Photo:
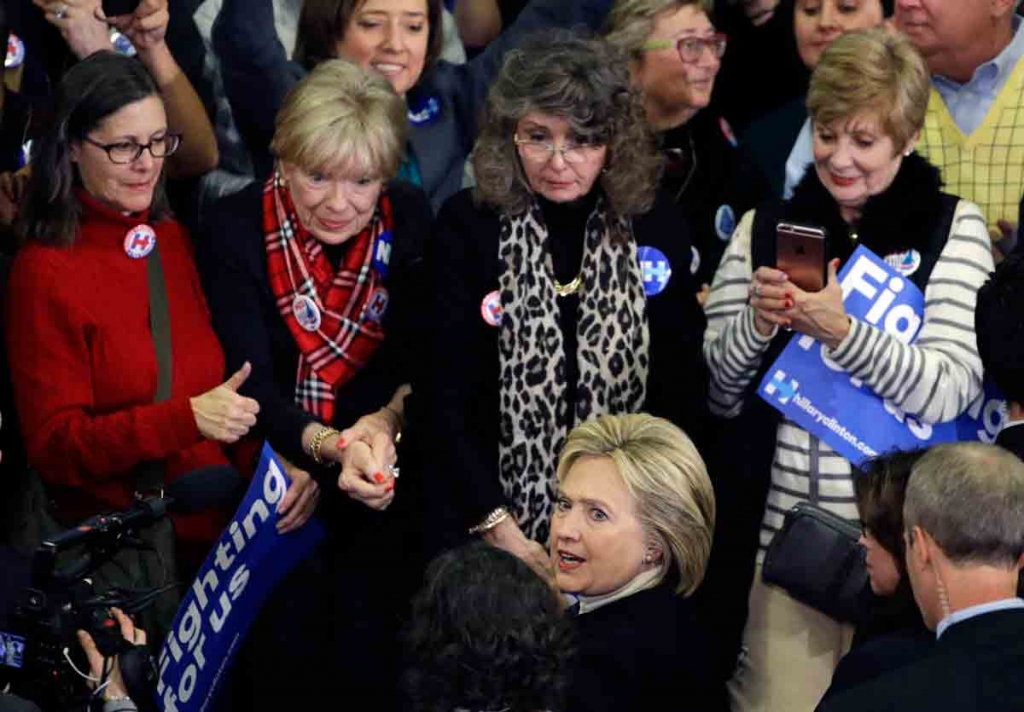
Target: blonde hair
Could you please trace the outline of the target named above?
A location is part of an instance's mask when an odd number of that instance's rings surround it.
[[[382,76],[366,72],[357,65],[346,60],[336,59],[321,63],[288,93],[275,121],[275,130],[271,148],[279,159],[292,163],[308,173],[329,171],[340,166],[345,170],[387,180],[396,176],[404,154],[408,131],[406,104]]]
[[[557,473],[559,481],[563,481],[574,464],[582,457],[607,457],[613,461],[636,505],[637,515],[646,534],[659,539],[678,574],[677,594],[690,596],[703,580],[710,554],[715,521],[715,498],[705,464],[690,438],[670,422],[647,414],[606,415],[577,427],[570,434],[561,455]]]
[[[656,18],[661,13],[689,6],[693,6],[710,17],[713,6],[713,0],[616,0],[606,19],[604,33],[607,40],[627,52],[631,58],[638,58],[642,52],[642,47],[647,41],[654,29]]]
[[[845,33],[827,47],[812,74],[807,100],[809,116],[816,124],[827,125],[868,111],[876,115],[884,132],[893,140],[897,152],[902,151],[923,126],[931,91],[930,78],[924,62],[913,44],[903,35],[884,28],[872,28]]]

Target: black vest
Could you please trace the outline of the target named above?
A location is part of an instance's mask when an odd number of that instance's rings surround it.
[[[840,270],[859,243],[864,245],[883,258],[894,252],[915,249],[921,254],[921,264],[909,279],[923,291],[948,239],[958,199],[941,191],[937,171],[914,153],[905,160],[894,182],[886,192],[869,200],[857,227],[858,243],[851,238],[849,226],[840,218],[837,205],[818,180],[815,170],[809,169],[790,201],[766,204],[757,209],[752,229],[751,248],[753,268],[776,265],[776,226],[779,220],[826,227],[826,256],[828,260],[840,258]],[[730,497],[743,513],[733,518],[733,525],[743,529],[737,535],[752,538],[749,554],[754,555],[770,483],[770,475],[781,414],[756,393],[760,383],[794,334],[780,330],[766,351],[759,370],[743,396],[743,409],[737,417],[720,420],[713,457],[716,478],[731,488],[741,488],[742,497]]]

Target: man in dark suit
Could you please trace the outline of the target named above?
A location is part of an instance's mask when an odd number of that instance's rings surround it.
[[[937,642],[931,655],[832,699],[819,707],[820,712],[932,712],[940,709],[961,712],[1018,712],[1024,709],[1024,687],[1019,683],[1024,664],[1024,601],[1016,596],[1018,576],[1024,562],[1024,462],[1000,447],[979,443],[953,443],[934,447],[914,467],[908,484],[904,509],[907,569],[917,603],[927,626],[936,632]]]
[[[996,271],[978,292],[975,314],[975,327],[978,347],[987,379],[993,381],[1007,399],[1006,419],[995,442],[1024,460],[1024,319],[1020,310],[1024,302],[1024,250],[1018,250],[999,265]]]

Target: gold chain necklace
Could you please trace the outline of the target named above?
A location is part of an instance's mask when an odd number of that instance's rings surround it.
[[[565,297],[575,294],[579,289],[582,283],[582,271],[569,283],[564,285],[559,282],[556,278],[552,277],[556,294],[559,297]]]

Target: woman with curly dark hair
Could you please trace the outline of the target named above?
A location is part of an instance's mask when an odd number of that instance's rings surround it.
[[[605,413],[653,412],[690,431],[702,421],[704,374],[699,343],[704,326],[689,268],[691,249],[682,218],[671,204],[654,206],[661,162],[645,120],[640,95],[631,88],[625,58],[606,41],[556,31],[539,35],[509,55],[490,94],[473,158],[478,188],[455,195],[441,210],[428,251],[432,369],[414,389],[431,421],[424,424],[431,446],[427,487],[428,534],[440,534],[442,546],[474,535],[516,554],[549,577],[551,565],[545,551],[556,486],[555,458],[573,426]]]
[[[504,710],[508,712],[533,712],[560,708],[567,686],[567,675],[571,652],[571,629],[557,594],[519,559],[499,549],[478,542],[447,552],[435,559],[428,569],[424,586],[414,599],[412,620],[406,637],[409,666],[403,678],[403,692],[407,699],[405,709],[415,712],[450,712],[454,710]]]

